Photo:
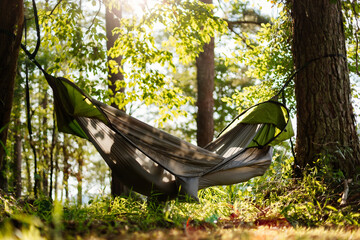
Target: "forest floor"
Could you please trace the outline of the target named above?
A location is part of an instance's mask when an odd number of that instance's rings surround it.
[[[161,220],[152,222],[147,222],[145,211],[142,215],[137,215],[131,221],[129,218],[130,213],[125,214],[128,220],[124,221],[120,218],[109,218],[105,215],[95,219],[90,219],[94,213],[86,209],[86,217],[81,217],[80,212],[68,211],[72,215],[71,219],[67,214],[67,219],[56,218],[56,205],[51,215],[52,220],[46,221],[50,215],[44,215],[42,221],[38,216],[21,214],[10,215],[6,211],[4,216],[0,216],[3,220],[0,224],[0,240],[6,239],[11,240],[25,239],[38,240],[49,239],[60,240],[64,239],[75,240],[83,239],[88,240],[142,239],[147,240],[163,240],[172,239],[176,240],[185,239],[212,239],[267,240],[298,240],[317,239],[322,240],[343,239],[360,240],[360,227],[347,225],[347,227],[331,225],[308,228],[302,227],[295,227],[284,217],[280,215],[266,216],[258,218],[254,221],[246,221],[238,214],[233,213],[229,216],[225,218],[220,217],[205,221],[201,220],[193,220],[192,218],[184,219],[182,223],[175,225],[170,222]],[[146,230],[141,228],[143,222],[149,228]],[[106,208],[97,208],[95,210],[108,211]],[[149,215],[154,219],[157,215]],[[39,211],[32,212],[39,215]],[[112,217],[116,214],[112,213]]]
[[[302,200],[308,195],[300,195],[300,201],[290,205],[288,200],[296,199],[286,196],[285,200],[279,197],[272,202],[265,204],[261,200],[248,199],[238,194],[235,200],[227,199],[234,190],[225,191],[221,188],[210,188],[200,193],[200,203],[183,202],[172,200],[163,204],[159,204],[131,197],[123,197],[111,198],[106,196],[94,198],[86,204],[80,205],[73,203],[63,203],[46,198],[32,199],[28,198],[17,199],[10,195],[0,193],[0,240],[17,240],[22,239],[41,240],[45,239],[58,240],[92,240],[139,239],[159,240],[166,239],[211,239],[280,240],[306,240],[310,239],[329,240],[336,239],[343,240],[360,240],[360,222],[359,201],[356,205],[334,208],[329,202],[313,204],[313,201]],[[281,205],[282,200],[286,205]]]
[[[302,240],[314,239],[319,240],[360,240],[360,227],[341,227],[333,226],[308,228],[300,227],[294,227],[284,218],[280,217],[275,219],[268,219],[258,220],[254,222],[248,223],[239,220],[238,218],[222,220],[212,224],[207,222],[197,222],[189,218],[182,228],[158,228],[148,231],[140,231],[130,232],[125,228],[115,229],[111,232],[108,227],[104,228],[99,227],[89,228],[89,232],[78,235],[71,234],[71,229],[68,233],[66,230],[60,238],[69,239],[104,240],[126,239],[131,240],[135,239],[148,240],[164,240],[171,239],[178,240],[185,239],[196,240],[200,239],[243,240]]]
[[[133,239],[156,240],[154,239],[163,240],[172,239],[176,240],[185,239],[201,239],[244,240],[296,240],[300,239],[303,240],[311,239],[322,240],[343,239],[360,240],[360,230],[349,229],[345,230],[344,229],[308,228],[284,228],[268,227],[260,226],[262,227],[243,228],[245,227],[235,228],[231,228],[197,229],[193,230],[181,229],[164,229],[154,230],[147,232],[122,233],[114,234],[100,234],[95,232],[73,238],[71,236],[70,239],[106,240],[125,239],[133,240]]]

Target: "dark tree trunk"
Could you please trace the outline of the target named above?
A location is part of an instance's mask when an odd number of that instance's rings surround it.
[[[0,73],[0,129],[3,128],[0,132],[0,142],[4,145],[6,144],[8,124],[10,120],[10,115],[12,107],[14,87],[18,55],[22,36],[22,31],[24,18],[23,13],[23,0],[1,0],[0,3]],[[5,148],[0,144],[0,189],[3,189],[4,178],[3,171],[4,164],[3,163],[5,156]]]
[[[328,154],[336,158],[329,164],[336,169],[340,169],[349,177],[353,176],[356,168],[360,165],[359,142],[355,127],[354,115],[350,99],[350,88],[349,73],[345,57],[346,53],[342,14],[340,1],[320,0],[297,0],[292,2],[292,10],[294,37],[293,50],[294,62],[297,70],[304,67],[295,77],[295,90],[297,105],[297,122],[296,165],[301,170],[307,165],[312,166],[320,155]]]
[[[213,140],[214,132],[214,122],[213,118],[214,108],[214,101],[213,97],[214,85],[215,70],[214,57],[214,39],[212,38],[210,42],[204,45],[204,51],[198,55],[200,56],[196,59],[197,75],[197,91],[198,89],[197,104],[198,109],[197,116],[197,142],[198,146],[204,146]],[[200,0],[203,2],[208,4],[212,4],[212,0]]]
[[[112,30],[117,27],[120,27],[120,20],[122,17],[121,1],[115,6],[113,6],[111,10],[106,6],[106,25],[107,47],[108,52],[113,46],[115,42],[119,35],[113,35]],[[124,79],[123,75],[120,71],[117,73],[112,73],[109,66],[108,71],[109,89],[112,95],[111,97],[115,97],[117,93],[124,92],[124,88],[118,89],[116,87],[116,81],[123,81]],[[111,192],[112,196],[128,195],[129,193],[127,188],[111,170]],[[112,60],[116,61],[120,67],[122,58],[123,57],[119,56],[115,58],[108,57],[108,61]],[[115,102],[111,102],[111,106],[118,108]]]
[[[52,200],[53,191],[53,189],[54,183],[53,185],[54,171],[54,152],[56,145],[57,139],[56,124],[55,120],[55,116],[52,117],[54,117],[53,124],[52,135],[52,139],[50,151],[50,177],[49,175],[50,183],[49,192],[49,196]],[[56,155],[55,158],[57,158]]]

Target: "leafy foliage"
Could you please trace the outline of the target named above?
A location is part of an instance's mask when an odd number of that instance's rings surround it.
[[[104,23],[101,19],[95,17],[90,24],[87,22],[91,15],[96,15],[92,12],[84,12],[84,6],[74,2],[62,1],[50,11],[50,6],[46,6],[39,10],[39,14],[42,34],[41,44],[42,53],[48,56],[53,55],[53,60],[41,62],[47,67],[47,71],[51,74],[62,74],[67,77],[76,81],[80,87],[93,96],[101,97],[101,93],[96,86],[105,82],[104,77],[106,70],[105,62],[106,56],[106,49],[103,47],[106,42]],[[98,78],[92,78],[93,74]]]
[[[202,50],[203,44],[208,43],[215,34],[223,32],[226,27],[226,23],[215,17],[211,13],[212,7],[198,1],[166,1],[157,4],[139,20],[135,18],[121,18],[121,27],[114,29],[113,33],[119,36],[115,43],[113,48],[109,51],[109,56],[113,58],[122,56],[121,69],[115,61],[108,62],[114,74],[120,71],[125,75],[125,81],[118,81],[117,88],[125,88],[125,94],[119,94],[114,100],[121,108],[125,107],[129,102],[139,100],[147,105],[154,104],[159,107],[160,120],[160,124],[166,120],[187,113],[180,107],[193,99],[183,95],[183,91],[179,88],[175,86],[176,80],[170,78],[164,74],[164,68],[171,72],[176,72],[175,59],[181,63],[186,64],[194,60]],[[156,41],[156,32],[161,30],[166,39],[162,39],[160,43]],[[173,48],[175,52],[169,51]]]
[[[269,209],[284,216],[294,226],[306,226],[310,227],[321,226],[338,226],[359,225],[360,216],[358,213],[360,206],[358,200],[354,200],[358,194],[359,188],[359,183],[351,182],[348,187],[352,190],[352,197],[348,199],[347,204],[341,204],[342,196],[338,194],[344,190],[344,175],[338,170],[334,169],[326,162],[331,161],[332,156],[324,156],[318,159],[314,166],[305,170],[301,179],[296,179],[292,178],[293,158],[280,153],[278,153],[274,163],[269,170],[264,176],[252,180],[244,184],[243,188],[250,187],[253,195],[254,193],[254,204],[261,209]]]
[[[359,58],[360,50],[359,46],[360,36],[360,19],[359,21],[360,4],[355,1],[342,1],[342,4],[344,16],[345,32],[345,36],[347,40],[347,47],[349,63],[349,70],[358,76],[360,76],[359,67],[359,63],[360,59]]]
[[[291,27],[288,10],[280,4],[279,8],[283,8],[279,17],[271,20],[271,23],[262,24],[262,25],[253,42],[248,41],[246,44],[250,47],[239,50],[242,57],[242,62],[249,67],[248,71],[246,72],[249,77],[260,80],[259,84],[252,86],[246,87],[242,92],[238,91],[230,97],[225,97],[222,99],[230,104],[235,104],[238,108],[241,111],[259,102],[267,100],[273,97],[291,75],[293,71],[292,55],[290,50],[291,44]],[[293,91],[291,85],[286,92],[286,98],[291,101],[291,106],[294,107]],[[239,44],[244,44],[240,38]]]

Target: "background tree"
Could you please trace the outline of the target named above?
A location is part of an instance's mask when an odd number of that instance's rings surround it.
[[[248,2],[224,2],[220,1],[221,8],[214,9],[216,16],[221,16],[221,20],[227,21],[227,31],[217,34],[215,41],[215,47],[213,56],[214,60],[214,76],[213,91],[209,91],[209,86],[211,86],[209,79],[199,80],[200,72],[209,73],[211,64],[199,65],[201,59],[210,54],[206,54],[209,44],[204,44],[204,52],[200,53],[195,62],[184,66],[177,66],[177,72],[168,74],[173,74],[176,81],[174,86],[178,86],[183,90],[186,95],[195,98],[207,95],[209,99],[204,99],[205,107],[213,101],[213,114],[206,114],[207,119],[204,118],[205,125],[199,123],[199,116],[205,116],[206,109],[199,106],[199,98],[197,102],[197,109],[195,109],[191,103],[186,106],[191,115],[187,117],[187,121],[173,121],[170,126],[165,126],[167,131],[191,141],[205,131],[206,124],[213,124],[211,135],[202,145],[206,145],[209,141],[213,140],[213,135],[219,133],[238,113],[239,107],[233,101],[242,91],[246,87],[254,84],[255,77],[245,74],[250,69],[247,65],[242,63],[244,56],[240,51],[255,46],[250,46],[250,42],[253,43],[252,38],[261,28],[261,24],[270,22],[270,18],[264,15],[257,9]],[[206,87],[202,90],[197,88]],[[208,58],[207,62],[212,62]]]
[[[13,124],[15,126],[11,126],[13,131],[13,136],[12,141],[14,142],[13,149],[12,159],[13,163],[13,185],[14,191],[17,198],[21,198],[22,186],[22,164],[23,160],[22,153],[23,138],[22,138],[24,134],[22,130],[21,113],[22,107],[21,103],[23,100],[23,89],[19,83],[22,79],[17,74],[15,87],[14,92],[14,98],[13,102],[14,104],[12,112]]]
[[[0,144],[0,189],[5,188],[1,185],[6,182],[4,179],[3,170],[5,154],[5,149],[8,127],[12,106],[14,88],[14,84],[16,73],[17,60],[22,36],[22,30],[24,18],[23,11],[23,0],[5,0],[0,2],[0,43],[1,41],[0,50],[0,110]]]
[[[215,66],[215,58],[214,47],[215,49],[214,37],[212,37],[209,43],[205,43],[203,47],[203,51],[198,54],[200,55],[196,58],[197,78],[197,104],[196,104],[198,108],[196,120],[197,122],[197,144],[202,147],[204,146],[213,140],[214,132],[214,122],[213,118],[214,110],[214,101],[213,96],[214,88]],[[207,4],[212,4],[212,0],[200,0]]]
[[[346,54],[344,27],[340,1],[318,0],[320,1],[300,0],[292,2],[291,10],[293,21],[293,50],[294,62],[296,69],[301,69],[295,77],[295,91],[297,106],[297,127],[296,158],[295,165],[303,169],[308,165],[313,166],[319,157],[328,155],[330,160],[327,164],[335,170],[340,169],[349,179],[359,172],[360,156],[359,140],[356,132],[354,115],[350,97],[351,93]]]
[[[124,77],[121,70],[121,64],[122,56],[113,57],[108,56],[108,76],[109,96],[111,100],[111,106],[119,109],[118,101],[115,100],[116,96],[124,93],[124,88],[120,86],[120,81],[124,82]],[[123,7],[121,3],[123,1],[106,1],[105,6],[106,10],[105,17],[106,27],[107,47],[107,51],[110,51],[119,35],[117,34],[113,34],[113,30],[120,27],[120,23],[122,16]],[[112,196],[118,196],[123,195],[128,193],[128,189],[126,187],[115,174],[111,170],[111,192]],[[122,109],[124,110],[124,106]]]

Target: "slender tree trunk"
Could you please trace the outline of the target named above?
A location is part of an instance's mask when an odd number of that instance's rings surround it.
[[[82,195],[83,187],[82,189],[83,181],[83,173],[84,161],[82,157],[82,155],[81,153],[78,157],[78,172],[76,176],[78,182],[77,191],[78,191],[77,196],[77,204],[80,205],[82,204]]]
[[[14,173],[15,179],[14,185],[15,189],[15,194],[17,198],[21,198],[22,184],[21,166],[22,164],[22,142],[21,137],[19,132],[17,131],[15,134],[14,154],[15,158],[14,157],[15,165]],[[21,125],[19,119],[17,124]]]
[[[56,199],[57,201],[58,193],[58,182],[59,166],[59,159],[57,155],[58,152],[59,154],[60,149],[58,148],[54,149],[56,150],[55,155],[55,168],[54,185],[54,190],[55,194],[54,195],[54,199]]]
[[[47,114],[44,114],[42,118],[42,124],[41,122],[42,130],[41,145],[43,146],[41,150],[39,151],[43,154],[40,154],[41,164],[42,165],[41,170],[41,177],[42,193],[45,197],[49,195],[49,183],[48,179],[49,159],[50,159],[49,152],[48,138],[47,134],[48,124],[48,119]],[[46,110],[48,106],[48,97],[46,89],[44,89],[44,97],[41,103],[41,106],[45,113],[47,112]]]
[[[122,11],[121,2],[119,1],[117,5],[113,6],[112,8],[106,7],[106,25],[107,47],[108,52],[113,46],[115,42],[119,35],[113,35],[112,30],[117,27],[120,27],[120,20],[122,17]],[[116,84],[117,81],[123,81],[124,79],[123,75],[120,71],[117,73],[112,73],[112,70],[109,66],[108,71],[109,89],[113,97],[115,97],[117,93],[124,92],[124,88],[117,89]],[[128,195],[129,193],[127,188],[111,170],[111,192],[112,196]],[[115,58],[108,57],[108,61],[112,60],[117,62],[118,66],[121,66],[121,62],[122,58],[120,55],[119,57]],[[111,106],[118,108],[117,104],[112,101]]]
[[[350,99],[350,88],[349,73],[345,57],[346,53],[342,14],[340,1],[320,0],[294,0],[292,4],[292,11],[294,35],[293,50],[294,62],[297,69],[304,67],[295,77],[295,90],[297,105],[297,127],[296,160],[295,164],[301,170],[307,165],[312,166],[321,154],[332,156],[330,164],[334,169],[341,169],[347,177],[354,176],[355,170],[360,164],[360,155],[359,142],[355,127],[354,115]]]
[[[27,193],[30,194],[32,190],[32,183],[31,176],[30,161],[29,157],[27,155],[23,155],[25,156],[24,159],[25,163],[26,177],[26,185]],[[23,148],[23,152],[27,151],[25,149],[24,143]]]
[[[0,4],[0,75],[0,129],[3,129],[0,132],[0,189],[4,189],[3,183],[5,183],[5,177],[3,174],[4,166],[3,162],[5,157],[5,151],[4,147],[6,143],[8,128],[8,124],[10,120],[10,115],[12,107],[14,87],[18,55],[22,36],[22,32],[24,17],[23,0],[1,0]]]
[[[22,131],[21,116],[21,112],[23,100],[23,89],[21,85],[21,79],[19,76],[16,80],[14,92],[14,98],[13,102],[14,106],[12,111],[13,115],[13,121],[14,123],[12,127],[14,143],[14,152],[13,163],[14,161],[13,168],[14,180],[13,185],[14,183],[15,196],[20,199],[23,186],[22,185],[22,165],[23,159],[22,154],[23,156],[22,149],[23,151],[22,136],[23,132]]]
[[[49,178],[50,180],[49,197],[52,198],[53,192],[54,180],[53,182],[54,176],[54,151],[56,146],[57,138],[56,126],[55,115],[53,117],[53,122],[52,139],[50,153],[50,174]]]
[[[197,91],[198,89],[197,104],[198,109],[197,116],[197,144],[200,146],[204,146],[213,140],[214,132],[214,122],[213,118],[214,108],[214,101],[213,97],[214,85],[215,70],[214,55],[214,41],[213,37],[209,43],[204,45],[204,50],[199,56],[196,60],[197,74]],[[212,4],[212,0],[200,0],[203,2],[208,4]]]
[[[64,188],[66,201],[70,200],[69,199],[69,192],[68,183],[70,172],[69,173],[70,168],[69,159],[69,155],[67,150],[68,142],[66,137],[64,134],[63,151],[63,186]]]

